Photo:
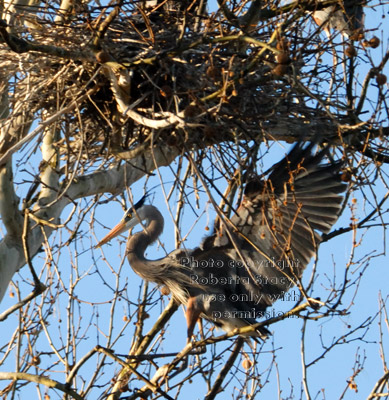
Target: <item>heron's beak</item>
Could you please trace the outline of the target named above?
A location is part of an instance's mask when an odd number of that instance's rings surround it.
[[[105,244],[115,237],[129,229],[129,225],[127,221],[122,221],[114,227],[95,247],[99,247]]]

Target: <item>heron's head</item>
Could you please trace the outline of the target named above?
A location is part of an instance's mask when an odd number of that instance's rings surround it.
[[[127,210],[124,216],[120,222],[95,246],[99,247],[107,243],[115,237],[129,230],[139,224],[143,213],[141,212],[145,201],[148,195],[145,195],[134,205]]]

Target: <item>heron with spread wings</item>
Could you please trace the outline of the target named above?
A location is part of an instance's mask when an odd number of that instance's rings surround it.
[[[145,197],[128,210],[121,222],[100,241],[97,246],[102,246],[116,236],[142,223],[144,229],[130,236],[127,243],[126,253],[131,267],[141,278],[167,287],[177,302],[185,305],[189,340],[199,319],[204,318],[227,332],[256,323],[258,319],[264,316],[267,308],[286,293],[291,287],[299,283],[303,271],[317,251],[323,233],[328,233],[339,215],[347,186],[341,179],[342,161],[324,161],[328,148],[313,154],[314,143],[304,145],[298,142],[286,157],[275,165],[267,178],[257,178],[250,181],[246,186],[242,203],[231,218],[222,227],[206,238],[200,246],[193,250],[176,250],[164,257],[156,260],[146,259],[144,254],[148,246],[154,242],[163,231],[164,219],[158,208],[145,203]],[[266,337],[268,330],[261,328],[252,332],[251,336]]]

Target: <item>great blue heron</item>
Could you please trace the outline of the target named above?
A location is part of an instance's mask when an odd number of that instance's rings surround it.
[[[294,285],[299,282],[304,269],[315,254],[321,239],[320,232],[328,233],[338,217],[347,185],[342,181],[340,171],[343,165],[342,161],[322,163],[327,149],[312,155],[313,143],[305,147],[300,143],[295,145],[291,152],[275,166],[267,179],[253,179],[246,186],[243,201],[235,213],[227,223],[228,229],[224,226],[205,239],[199,247],[193,250],[176,250],[165,257],[157,260],[147,260],[143,254],[150,244],[157,240],[163,229],[164,218],[156,207],[145,204],[145,197],[127,211],[122,221],[101,240],[97,246],[103,245],[116,236],[144,221],[143,230],[131,236],[127,244],[127,257],[132,268],[141,278],[167,287],[178,302],[185,305],[189,340],[192,335],[197,320],[203,317],[228,332],[240,327],[255,324],[270,305],[280,298]],[[259,329],[251,335],[265,337],[267,329]]]
[[[359,40],[363,38],[364,18],[363,6],[366,1],[364,0],[339,0],[337,5],[335,4],[316,11],[312,14],[313,18],[318,25],[323,25],[328,35],[330,29],[338,30],[340,32],[345,36],[355,40]],[[319,0],[319,3],[325,1],[323,0]]]

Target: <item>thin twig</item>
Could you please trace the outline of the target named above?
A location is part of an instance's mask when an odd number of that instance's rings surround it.
[[[40,384],[45,386],[49,388],[57,389],[71,396],[77,400],[83,400],[83,397],[73,390],[69,388],[67,384],[63,384],[57,381],[51,379],[45,376],[19,372],[0,372],[0,380],[23,380]]]
[[[207,394],[204,399],[207,400],[212,400],[220,393],[221,387],[227,375],[227,374],[234,364],[236,360],[239,355],[244,343],[244,339],[242,337],[237,338],[235,346],[230,356],[219,373],[211,389]]]
[[[0,315],[0,322],[5,320],[10,315],[25,305],[33,299],[38,296],[45,291],[47,287],[43,284],[41,282],[39,286],[35,286],[33,291],[23,299],[5,311],[1,314]]]

